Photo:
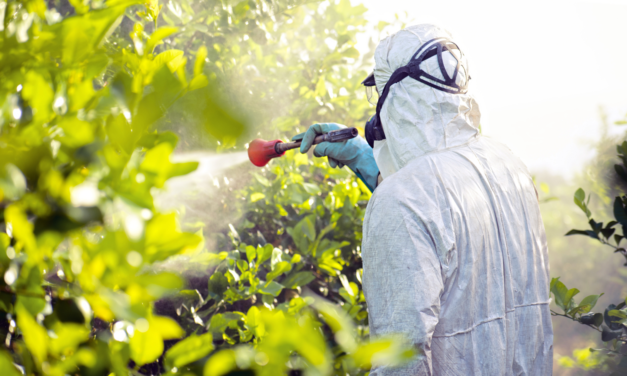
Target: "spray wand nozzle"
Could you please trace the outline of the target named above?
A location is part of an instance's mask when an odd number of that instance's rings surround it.
[[[248,153],[249,159],[255,166],[262,167],[266,165],[271,159],[284,155],[285,151],[301,147],[301,141],[283,143],[281,140],[266,141],[261,139],[255,139],[249,144]],[[332,131],[325,134],[318,135],[314,140],[313,145],[323,142],[339,142],[351,139],[358,136],[358,130],[353,127]]]

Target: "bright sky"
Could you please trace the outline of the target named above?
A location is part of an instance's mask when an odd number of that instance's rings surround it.
[[[370,9],[366,15],[375,31],[377,22],[393,20],[395,13],[407,12],[411,23],[433,23],[448,29],[468,58],[471,77],[470,90],[480,103],[483,133],[507,144],[527,165],[532,173],[547,171],[570,177],[581,171],[581,164],[593,155],[590,145],[601,133],[599,106],[603,106],[612,122],[624,118],[627,110],[627,0],[568,1],[564,0],[522,1],[456,0],[411,1],[405,0],[352,0],[362,2]],[[627,129],[612,125],[609,130],[617,134]]]

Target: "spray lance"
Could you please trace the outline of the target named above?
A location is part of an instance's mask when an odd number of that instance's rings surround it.
[[[267,141],[260,139],[255,139],[249,144],[248,153],[249,159],[255,166],[262,167],[266,165],[271,159],[282,156],[288,150],[299,148],[301,144],[301,141],[291,142],[285,143],[280,140]],[[339,142],[351,139],[358,136],[358,130],[353,127],[332,131],[325,134],[319,135],[315,138],[313,144],[315,145],[324,142]]]

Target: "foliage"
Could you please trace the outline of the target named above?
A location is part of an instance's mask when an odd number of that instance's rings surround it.
[[[209,282],[208,292],[188,293],[190,297],[201,296],[195,303],[176,300],[175,311],[187,325],[187,332],[197,331],[203,323],[209,322],[209,331],[222,320],[220,315],[235,314],[231,329],[219,326],[214,338],[220,338],[231,346],[252,340],[244,331],[248,308],[261,302],[269,309],[290,310],[292,303],[300,307],[304,291],[312,290],[341,305],[343,310],[355,324],[345,321],[350,328],[354,325],[360,343],[368,336],[367,317],[361,284],[361,261],[359,252],[363,214],[371,192],[346,170],[331,169],[325,160],[309,160],[308,156],[289,152],[286,156],[275,160],[266,168],[252,172],[253,180],[242,190],[229,195],[230,185],[220,187],[226,198],[220,201],[223,210],[238,211],[242,217],[229,230],[215,235],[222,236],[217,255],[209,262],[219,262]],[[296,133],[300,126],[338,118],[345,124],[361,127],[371,109],[359,89],[361,79],[367,75],[364,63],[370,56],[363,56],[360,63],[354,50],[354,37],[362,20],[363,7],[351,7],[349,1],[340,1],[290,10],[286,25],[266,29],[268,38],[262,44],[238,35],[238,22],[231,23],[231,40],[220,45],[216,52],[226,57],[217,60],[223,65],[213,67],[210,59],[208,68],[229,92],[250,91],[250,96],[242,92],[232,98],[247,97],[246,108],[253,109],[258,130],[265,123],[271,124],[270,130],[264,131],[264,137]],[[334,372],[356,374],[355,365],[368,363],[355,360],[352,352],[327,328],[324,332],[328,342],[333,345]],[[258,265],[262,247],[272,252],[271,260]],[[405,357],[400,351],[401,358],[391,359],[380,354],[376,357],[382,362],[396,362]],[[222,149],[233,144],[224,138],[216,137]],[[213,294],[226,284],[230,287],[217,299]],[[229,103],[230,93],[225,100],[228,106],[241,106],[237,102]],[[372,342],[367,348],[372,350],[381,345]],[[250,11],[248,21],[259,14]],[[229,47],[240,44],[247,48]],[[233,246],[237,247],[237,252],[230,252]],[[264,54],[252,54],[259,49]]]
[[[607,371],[604,366],[604,358],[601,352],[596,351],[592,348],[584,348],[582,349],[575,349],[572,354],[572,357],[568,356],[561,356],[557,361],[560,366],[564,368],[578,368],[587,371],[602,368],[603,371]]]
[[[250,92],[249,109],[279,132],[290,131],[313,116],[340,118],[350,126],[364,119],[369,106],[348,93],[357,89],[361,75],[352,75],[347,64],[360,57],[353,45],[366,8],[352,6],[348,0],[325,3],[325,7],[300,1],[168,2],[166,12],[157,1],[69,2],[50,9],[43,0],[0,2],[3,18],[0,28],[0,203],[1,207],[0,268],[4,278],[0,287],[0,310],[7,313],[5,350],[0,350],[0,368],[17,375],[16,363],[26,374],[175,373],[182,369],[196,374],[219,375],[238,369],[273,375],[296,369],[318,374],[366,372],[372,364],[396,364],[413,354],[392,338],[367,341],[367,316],[360,284],[359,247],[361,220],[369,192],[361,183],[319,161],[311,162],[304,155],[291,155],[255,177],[258,182],[241,193],[246,199],[242,212],[246,219],[233,231],[231,248],[218,253],[197,253],[203,246],[202,234],[180,231],[176,213],[162,213],[154,206],[154,196],[169,179],[196,170],[197,162],[174,163],[169,160],[179,138],[163,128],[175,121],[190,119],[200,122],[222,149],[232,147],[245,130],[244,120],[228,110]],[[215,268],[204,295],[200,291],[180,290],[186,282],[177,273],[159,272],[152,265],[181,253],[193,253],[195,262]],[[165,298],[179,302],[175,314],[159,315],[154,302]],[[326,296],[329,302],[302,291],[306,284]],[[184,50],[196,50],[193,68]],[[276,215],[276,222],[266,222],[267,214]]]
[[[563,316],[588,326],[600,332],[602,341],[607,343],[606,348],[602,349],[590,349],[590,351],[602,351],[610,357],[616,358],[613,375],[623,374],[627,365],[627,299],[616,304],[610,304],[603,313],[595,313],[591,311],[602,294],[589,296],[576,303],[574,298],[580,291],[575,288],[569,289],[556,277],[551,282],[550,290],[555,299],[555,303],[562,309],[564,313],[551,312],[555,316]],[[625,237],[627,226],[627,196],[623,195],[615,197],[613,207],[614,219],[605,224],[594,220],[589,206],[591,196],[587,196],[584,190],[580,188],[574,194],[574,202],[584,213],[589,220],[590,230],[571,230],[565,235],[584,235],[612,248],[616,252],[627,258],[627,252],[621,244]],[[625,170],[627,163],[627,141],[617,146],[618,156],[622,164],[615,164],[614,169],[619,178],[627,182],[627,174]],[[594,367],[598,365],[598,359],[597,359],[583,368]],[[564,364],[572,366],[579,364],[566,359]],[[617,232],[617,227],[621,232]]]
[[[152,314],[153,301],[183,284],[180,278],[172,273],[150,273],[145,266],[197,246],[201,239],[196,235],[179,231],[175,213],[161,213],[154,207],[152,193],[163,186],[167,179],[193,171],[198,163],[171,163],[169,159],[178,138],[170,132],[155,132],[150,129],[174,101],[201,86],[206,77],[197,70],[190,81],[186,77],[186,62],[181,53],[139,53],[103,45],[107,36],[118,23],[131,1],[101,4],[93,9],[76,7],[76,15],[64,19],[53,9],[47,9],[44,1],[18,2],[0,3],[6,11],[0,41],[2,111],[0,129],[2,225],[0,267],[3,276],[0,309],[7,313],[7,324],[2,330],[14,362],[24,367],[25,373],[64,374],[87,368],[96,373],[107,369],[122,375],[130,358],[138,364],[149,363],[161,355],[165,341],[183,336],[184,332],[172,319]],[[135,329],[129,344],[121,341],[118,333],[100,330],[115,322]],[[161,29],[141,40],[149,45],[157,43],[165,31]]]
[[[214,148],[221,150],[242,146],[261,131],[265,139],[299,132],[298,127],[311,125],[312,121],[331,121],[362,127],[372,107],[363,98],[360,83],[372,65],[372,52],[361,56],[355,47],[357,34],[363,31],[365,6],[352,6],[349,0],[329,1],[315,1],[293,0],[288,2],[252,0],[239,2],[193,1],[170,2],[160,14],[164,22],[181,31],[165,39],[166,47],[197,51],[206,59],[205,71],[210,83],[208,87],[182,100],[171,112],[170,123],[162,126],[182,132],[182,142],[190,147]],[[221,107],[230,108],[249,125],[248,132],[242,127],[226,127],[218,120],[223,118]],[[191,125],[182,130],[178,123]],[[190,114],[189,108],[202,107]],[[205,137],[202,130],[208,130],[209,138]]]

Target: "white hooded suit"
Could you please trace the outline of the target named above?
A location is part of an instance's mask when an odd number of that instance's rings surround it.
[[[392,86],[380,114],[387,140],[375,142],[375,157],[384,178],[370,200],[364,220],[362,255],[364,266],[363,287],[368,307],[371,336],[400,333],[425,353],[410,364],[400,368],[378,368],[371,371],[371,376],[394,375],[549,375],[552,371],[552,349],[553,337],[549,304],[549,269],[546,239],[533,182],[525,165],[504,145],[480,135],[478,128],[480,115],[476,101],[468,94],[447,94],[408,77]],[[406,64],[423,43],[436,37],[450,37],[446,31],[431,25],[418,25],[403,30],[383,40],[375,52],[375,79],[380,93],[393,72]],[[440,78],[439,67],[434,57],[423,63],[430,74]]]

